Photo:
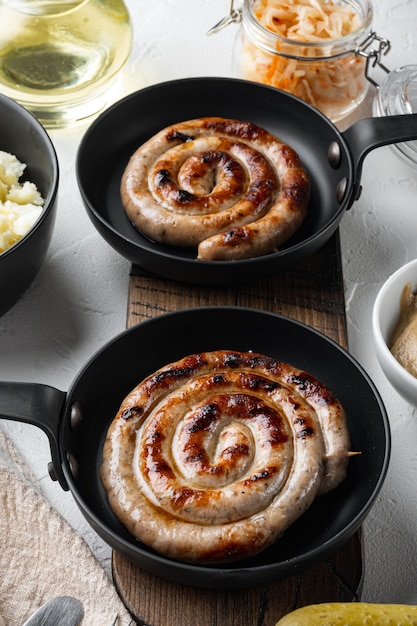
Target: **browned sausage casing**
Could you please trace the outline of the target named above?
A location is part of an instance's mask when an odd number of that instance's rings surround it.
[[[229,260],[256,257],[275,251],[296,232],[305,219],[309,196],[309,180],[296,151],[265,130],[252,123],[215,117],[208,117],[178,123],[168,127],[152,137],[133,154],[124,172],[121,183],[121,199],[128,217],[138,230],[157,242],[184,247],[198,247],[198,260]]]
[[[108,431],[104,447],[101,477],[112,509],[129,531],[146,545],[167,556],[184,561],[206,563],[234,561],[257,553],[271,544],[310,506],[315,497],[336,487],[345,478],[350,441],[343,408],[327,388],[312,376],[289,365],[259,354],[228,351],[215,351],[190,355],[155,372],[138,385],[124,400]]]

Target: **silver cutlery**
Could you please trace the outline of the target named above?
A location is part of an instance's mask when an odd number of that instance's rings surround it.
[[[73,597],[67,596],[59,596],[50,600],[43,605],[22,625],[25,626],[78,626],[84,615],[84,611],[82,603]]]

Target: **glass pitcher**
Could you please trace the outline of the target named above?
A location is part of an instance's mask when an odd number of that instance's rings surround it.
[[[29,110],[46,126],[57,127],[87,118],[97,113],[106,105],[109,89],[117,74],[128,58],[132,44],[132,31],[129,14],[123,0],[0,0],[0,92],[12,98]]]

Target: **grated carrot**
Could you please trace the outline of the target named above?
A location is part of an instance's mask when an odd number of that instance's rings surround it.
[[[261,50],[244,36],[242,55],[242,62],[244,77],[282,89],[300,97],[320,109],[332,119],[339,119],[362,98],[366,91],[367,83],[364,68],[366,60],[352,53],[338,58],[324,60],[317,57],[323,56],[331,57],[334,47],[334,41],[350,35],[360,28],[360,18],[344,0],[256,0],[253,9],[254,15],[262,26],[279,37],[283,37],[291,40],[291,55],[302,58],[293,59],[283,56],[279,38],[276,53]],[[303,43],[314,43],[325,44],[327,41],[329,46],[320,45],[320,49],[306,48]]]

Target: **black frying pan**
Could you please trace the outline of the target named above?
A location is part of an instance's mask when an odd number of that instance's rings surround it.
[[[384,118],[361,120],[342,133],[322,114],[310,105],[284,92],[257,83],[225,78],[190,78],[155,85],[128,96],[105,111],[88,129],[79,147],[76,166],[79,188],[88,214],[101,235],[122,255],[132,262],[158,275],[175,280],[204,284],[240,283],[274,275],[319,250],[336,230],[346,210],[350,208],[360,192],[362,162],[367,153],[378,146],[417,138],[417,114]],[[205,262],[195,260],[196,251],[157,244],[139,234],[125,216],[119,194],[120,178],[131,154],[152,135],[171,123],[203,116],[219,116],[251,121],[267,129],[289,144],[298,152],[310,176],[312,190],[308,218],[297,234],[279,252],[253,259],[239,261]]]
[[[93,528],[109,545],[145,570],[165,578],[188,585],[216,588],[257,586],[292,575],[324,559],[344,544],[362,524],[382,486],[388,467],[390,452],[390,432],[386,412],[377,391],[367,375],[347,352],[323,335],[298,322],[271,313],[236,307],[202,307],[159,316],[122,333],[97,353],[78,375],[67,394],[42,384],[0,383],[0,417],[32,423],[46,431],[50,440],[52,457],[51,472],[65,489],[70,489],[80,509]],[[347,413],[353,450],[363,453],[350,459],[347,478],[336,490],[316,500],[312,507],[271,547],[256,557],[230,565],[208,567],[185,564],[162,557],[135,540],[122,526],[111,511],[99,478],[103,442],[109,425],[125,395],[143,378],[165,364],[195,352],[225,348],[235,350],[254,350],[288,362],[315,375],[330,388],[343,404]]]

